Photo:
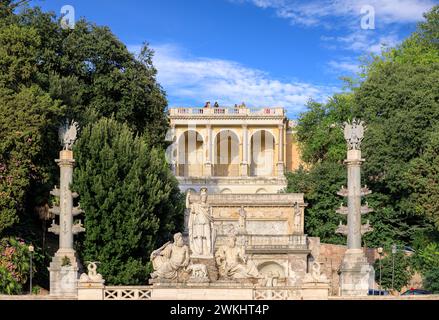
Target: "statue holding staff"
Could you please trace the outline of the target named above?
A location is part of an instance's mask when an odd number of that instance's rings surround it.
[[[210,209],[207,203],[207,188],[201,188],[200,195],[200,201],[196,202],[190,203],[190,194],[188,194],[186,201],[186,206],[189,210],[188,226],[189,232],[189,244],[193,255],[198,256],[210,256],[212,253],[212,230],[211,226],[212,222],[212,218],[210,214]]]

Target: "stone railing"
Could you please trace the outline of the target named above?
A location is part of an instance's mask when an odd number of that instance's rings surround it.
[[[207,284],[205,286],[199,287],[190,287],[185,285],[181,285],[177,287],[169,286],[160,287],[148,286],[103,286],[98,289],[90,289],[86,287],[79,288],[78,300],[161,300],[165,299],[188,300],[261,300],[289,300],[312,299],[328,299],[328,286],[318,287],[276,286],[274,287],[251,287],[231,285],[222,286]],[[89,291],[85,293],[81,291]]]
[[[85,283],[78,287],[78,300],[180,300],[287,300],[310,299],[328,299],[329,285],[326,283],[313,283],[310,285],[303,284],[300,286],[288,286],[282,285],[278,286],[266,287],[242,285],[233,282],[225,284],[207,283],[202,286],[189,286],[183,283],[177,284],[173,286],[106,286],[102,285],[96,286],[89,286],[89,284]]]
[[[273,287],[268,288],[255,288],[253,291],[253,300],[293,300],[300,299],[301,295],[301,289],[294,287],[289,288],[287,287],[278,287],[280,288]]]
[[[169,108],[169,116],[188,116],[186,115],[195,116],[222,116],[227,115],[260,116],[284,116],[285,112],[283,108],[238,108],[222,107],[214,108],[216,107],[202,108],[193,108],[179,107]]]
[[[262,249],[272,249],[276,248],[281,249],[307,249],[307,235],[247,235],[247,248],[251,250]]]
[[[151,300],[152,291],[151,287],[141,286],[105,286],[104,291],[103,300]]]
[[[260,193],[262,194],[208,194],[208,203],[212,205],[222,204],[235,205],[240,205],[255,204],[255,200],[260,204],[264,204],[283,205],[287,204],[289,205],[293,205],[298,201],[300,205],[304,205],[302,193],[280,193],[266,194]],[[192,194],[191,197],[192,201],[196,202],[201,200],[199,194]]]

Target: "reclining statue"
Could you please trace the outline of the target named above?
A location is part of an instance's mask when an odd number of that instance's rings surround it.
[[[218,268],[220,277],[228,279],[260,278],[260,275],[253,261],[248,260],[248,257],[246,256],[242,247],[236,247],[236,236],[229,236],[227,240],[227,245],[222,246],[217,250],[215,254],[215,258]]]
[[[172,280],[177,280],[178,276],[178,271],[182,270],[189,265],[189,251],[188,246],[183,244],[183,238],[181,233],[176,233],[174,236],[174,243],[168,242],[158,249],[153,251],[150,256],[150,261],[151,259],[154,271],[151,273],[151,277],[154,278]]]

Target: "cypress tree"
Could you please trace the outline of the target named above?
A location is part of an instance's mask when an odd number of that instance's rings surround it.
[[[176,181],[166,163],[163,151],[150,145],[147,137],[134,134],[128,126],[113,119],[103,118],[94,124],[88,125],[83,131],[74,151],[78,165],[74,174],[74,188],[80,195],[80,203],[85,212],[84,224],[86,231],[80,244],[80,252],[83,261],[101,261],[100,272],[109,284],[140,284],[146,281],[149,271],[149,255],[157,243],[169,238],[171,233],[181,226],[182,211],[181,200]]]

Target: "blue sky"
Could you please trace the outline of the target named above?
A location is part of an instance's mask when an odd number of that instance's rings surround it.
[[[313,0],[308,1],[288,0],[158,0],[138,1],[132,0],[118,1],[90,0],[50,1],[35,0],[30,3],[59,14],[63,5],[74,6],[76,19],[83,17],[100,25],[107,25],[133,52],[137,52],[144,41],[148,42],[156,50],[154,62],[158,70],[158,80],[167,93],[170,106],[202,106],[205,101],[218,101],[222,106],[244,102],[249,106],[281,106],[287,108],[290,118],[305,110],[306,101],[311,98],[318,101],[325,101],[328,96],[341,90],[343,83],[338,79],[342,76],[352,76],[358,70],[359,58],[372,53],[378,54],[382,45],[395,46],[416,29],[416,23],[422,19],[422,14],[439,1],[432,0]],[[361,28],[361,22],[372,22],[365,17],[374,11],[374,29]]]

